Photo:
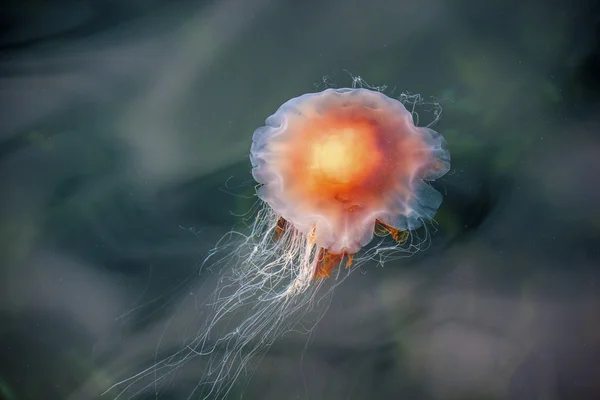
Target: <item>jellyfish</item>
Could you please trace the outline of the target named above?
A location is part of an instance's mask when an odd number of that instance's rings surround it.
[[[258,184],[256,190],[258,211],[247,232],[232,231],[218,243],[202,263],[217,266],[222,274],[212,299],[206,303],[212,312],[204,314],[201,325],[179,350],[136,375],[117,384],[122,389],[118,396],[137,386],[134,395],[149,387],[158,394],[161,383],[168,383],[183,365],[198,357],[205,359],[198,383],[189,398],[216,399],[228,397],[243,377],[249,379],[261,358],[274,341],[306,319],[310,320],[305,331],[309,332],[323,315],[333,288],[344,279],[338,279],[341,270],[351,271],[383,251],[401,250],[410,235],[433,218],[442,201],[442,196],[429,182],[446,175],[451,164],[444,137],[429,127],[419,127],[402,101],[394,99],[377,90],[352,87],[305,94],[287,101],[254,132],[250,152],[253,177]],[[384,239],[367,250],[375,235]],[[151,379],[147,384],[140,384],[144,378]],[[330,281],[329,291],[323,288]]]

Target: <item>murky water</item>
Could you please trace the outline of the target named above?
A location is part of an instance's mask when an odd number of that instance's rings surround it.
[[[597,399],[600,395],[600,305],[599,301],[600,177],[599,62],[600,42],[597,5],[554,1],[333,0],[300,2],[267,0],[176,1],[128,2],[128,4],[65,1],[54,6],[28,2],[7,9],[8,32],[0,41],[0,259],[2,264],[0,315],[0,399],[114,399],[120,390],[101,395],[111,385],[134,374],[185,343],[201,319],[200,304],[210,292],[219,271],[197,267],[221,236],[237,226],[255,201],[248,154],[253,130],[289,98],[330,85],[348,86],[357,75],[373,85],[387,85],[387,94],[416,93],[443,106],[443,115],[436,127],[447,139],[454,169],[435,185],[445,195],[430,246],[413,257],[355,271],[336,289],[327,312],[309,336],[292,331],[274,343],[247,386],[236,388],[229,398],[262,399]],[[198,365],[191,362],[159,385],[148,385],[138,398],[187,399],[200,378]]]

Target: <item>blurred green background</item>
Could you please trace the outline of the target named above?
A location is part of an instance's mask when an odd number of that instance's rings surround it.
[[[414,257],[355,273],[336,289],[329,311],[314,331],[308,347],[306,335],[286,334],[264,358],[250,384],[236,389],[230,398],[263,399],[600,399],[600,306],[598,298],[600,219],[600,151],[599,122],[600,13],[594,1],[356,0],[286,1],[256,0],[113,2],[63,0],[51,3],[32,1],[7,3],[0,20],[5,28],[0,40],[0,390],[3,400],[115,398],[117,391],[100,396],[111,384],[134,374],[193,335],[199,319],[197,302],[210,292],[212,271],[199,276],[197,265],[225,232],[240,225],[240,214],[250,209],[255,201],[248,157],[252,132],[287,99],[323,88],[323,82],[340,87],[352,85],[351,73],[374,85],[387,85],[390,96],[408,91],[440,104],[444,113],[435,128],[447,138],[453,170],[434,185],[445,195],[430,248]],[[159,398],[186,399],[200,378],[196,366],[183,367],[160,391]],[[137,398],[157,398],[156,386],[150,385]]]

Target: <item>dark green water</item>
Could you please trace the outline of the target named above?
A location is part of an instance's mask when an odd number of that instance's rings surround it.
[[[430,246],[413,257],[356,271],[337,288],[328,311],[314,330],[307,348],[307,336],[292,332],[277,341],[263,359],[248,386],[236,388],[229,398],[260,399],[551,399],[600,399],[600,228],[599,13],[594,2],[535,1],[351,0],[294,1],[252,0],[131,2],[124,4],[66,1],[52,5],[29,1],[7,6],[1,19],[6,27],[0,45],[0,399],[114,399],[118,391],[100,396],[112,384],[134,374],[194,336],[201,301],[209,294],[217,271],[198,272],[198,265],[223,234],[242,222],[240,217],[255,201],[248,157],[252,133],[285,100],[330,84],[350,86],[350,73],[374,85],[388,85],[387,94],[417,93],[441,105],[444,113],[435,128],[447,137],[453,169],[435,185],[445,195]],[[198,367],[190,363],[160,387],[160,399],[186,399],[200,378]],[[157,398],[153,384],[137,398]]]

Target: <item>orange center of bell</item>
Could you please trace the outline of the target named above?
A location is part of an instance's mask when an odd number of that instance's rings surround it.
[[[378,162],[379,157],[373,145],[373,134],[365,126],[330,128],[315,137],[311,143],[307,161],[309,173],[323,184],[327,183],[337,186],[352,186],[359,183],[366,175],[370,174]]]

